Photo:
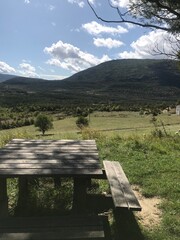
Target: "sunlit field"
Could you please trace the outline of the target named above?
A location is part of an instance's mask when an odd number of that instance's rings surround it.
[[[128,136],[135,135],[150,134],[155,128],[152,122],[152,116],[148,115],[141,115],[137,112],[95,112],[88,116],[89,122],[89,128],[94,130],[99,131],[106,135],[110,136],[115,135]],[[76,123],[77,118],[73,117],[68,117],[64,119],[60,120],[56,120],[56,117],[54,117],[53,128],[45,133],[45,136],[42,136],[33,125],[31,126],[24,127],[8,130],[4,130],[0,132],[1,133],[0,140],[3,135],[9,134],[18,135],[24,134],[28,137],[33,138],[56,139],[60,139],[64,138],[69,139],[79,139],[82,137],[80,133],[80,129],[77,128]],[[166,113],[158,116],[157,119],[156,124],[163,132],[165,127],[165,129],[168,134],[175,134],[180,128],[180,117],[174,114],[169,115]]]

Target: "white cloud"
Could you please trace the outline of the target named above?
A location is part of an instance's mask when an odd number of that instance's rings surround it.
[[[80,7],[83,8],[85,4],[85,2],[81,0],[68,0],[68,2],[72,4],[76,4]]]
[[[51,12],[52,11],[55,9],[55,6],[53,5],[49,5],[48,8]]]
[[[119,57],[124,58],[137,58],[139,59],[144,58],[142,59],[149,58],[167,58],[167,56],[165,55],[160,55],[156,54],[157,49],[161,52],[165,52],[167,54],[171,54],[173,49],[174,50],[178,50],[175,41],[174,37],[168,33],[161,30],[154,30],[156,31],[152,31],[146,35],[141,36],[140,38],[135,41],[132,42],[131,45],[132,50],[128,52],[129,51],[125,51],[121,53],[119,53]]]
[[[93,39],[94,41],[94,45],[98,47],[106,47],[110,49],[112,48],[116,48],[121,46],[125,44],[124,43],[118,40],[117,40],[110,38],[105,38],[107,39],[103,38],[95,38]]]
[[[72,45],[67,43],[63,43],[62,41],[58,41],[57,43],[52,44],[52,46],[44,48],[44,52],[52,56],[52,58],[47,61],[48,64],[59,67],[69,70],[74,73],[96,65],[102,62],[104,62],[110,60],[110,59],[107,55],[103,55],[102,58],[98,58],[95,56],[89,53],[81,51],[80,49]]]
[[[128,31],[127,29],[123,28],[124,27],[118,25],[115,29],[115,27],[110,27],[103,25],[100,24],[95,21],[92,21],[92,22],[84,24],[82,26],[89,34],[94,35],[96,36],[101,34],[104,33],[114,35],[122,34],[123,33],[127,33]]]
[[[40,77],[47,80],[61,80],[66,78],[70,76],[63,75],[59,75],[49,74],[41,74]]]
[[[132,29],[136,27],[134,24],[130,23],[125,23],[125,25],[129,28],[127,29]]]
[[[29,77],[39,77],[39,76],[36,72],[36,71],[35,67],[34,67],[28,63],[22,62],[24,63],[19,64],[20,69],[19,72],[21,74],[24,76]]]
[[[26,4],[30,4],[30,0],[24,0],[25,5]]]
[[[0,61],[0,73],[14,73],[17,71],[12,67],[7,64],[7,63]]]
[[[92,4],[96,4],[95,3],[96,0],[90,0],[88,1]]]
[[[111,0],[111,2],[113,5],[114,6],[123,8],[127,8],[129,4],[129,0]]]

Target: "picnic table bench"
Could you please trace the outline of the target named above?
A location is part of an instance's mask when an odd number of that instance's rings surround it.
[[[0,219],[1,223],[0,224],[0,240],[76,240],[74,239],[85,240],[89,239],[96,240],[105,239],[109,240],[108,235],[105,230],[108,223],[107,218],[100,216],[59,216],[57,217],[16,217],[6,218]]]
[[[114,205],[115,209],[121,208],[125,208],[129,210],[136,211],[141,211],[141,207],[133,191],[132,190],[128,180],[119,162],[115,161],[109,161],[105,160],[107,161],[103,161],[103,163],[105,171],[109,184],[111,192]]]

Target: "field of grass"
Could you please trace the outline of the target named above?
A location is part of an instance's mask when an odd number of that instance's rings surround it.
[[[107,159],[119,161],[123,167],[131,183],[140,186],[143,194],[146,198],[157,196],[163,200],[160,207],[162,211],[162,220],[161,225],[156,227],[153,229],[145,229],[145,239],[160,240],[174,240],[179,238],[180,230],[180,217],[179,219],[180,208],[180,137],[167,137],[159,138],[150,136],[143,138],[134,137],[122,138],[117,136],[113,138],[98,142],[101,159]]]
[[[43,137],[33,126],[10,130],[0,131],[0,145],[2,146],[12,138],[22,138],[65,139],[82,139],[94,138],[96,140],[101,161],[105,159],[120,161],[123,168],[131,183],[139,186],[143,195],[147,198],[157,196],[163,200],[159,207],[162,212],[161,224],[148,229],[142,225],[140,226],[142,231],[144,240],[178,240],[180,235],[180,220],[179,216],[180,212],[180,134],[174,134],[180,127],[180,117],[175,115],[169,115],[165,114],[158,116],[158,123],[161,134],[155,134],[157,131],[152,124],[150,116],[141,116],[137,113],[131,112],[108,113],[98,112],[90,115],[90,128],[80,132],[75,125],[75,118],[70,118],[54,121],[54,128]],[[48,202],[48,194],[52,194],[59,203],[57,190],[53,192],[51,186],[48,191],[44,190],[37,193],[40,199],[41,204],[45,203],[46,207],[54,209],[54,202]],[[13,194],[17,191],[13,191],[13,185],[9,185],[9,191]],[[62,191],[66,192],[67,183],[64,182]],[[100,185],[100,189],[104,189],[104,185]],[[50,186],[52,184],[48,182]],[[12,195],[11,198],[15,197]]]
[[[94,130],[102,132],[106,135],[111,136],[115,134],[119,134],[126,137],[134,135],[150,134],[154,130],[154,126],[151,121],[152,117],[149,115],[141,115],[137,112],[95,112],[90,115],[89,122],[89,127]],[[60,139],[64,138],[69,139],[78,139],[82,138],[80,131],[77,127],[75,122],[77,118],[73,117],[69,117],[61,120],[54,120],[53,124],[54,128],[48,131],[43,138],[46,139]],[[174,114],[169,115],[167,114],[162,114],[157,117],[157,124],[162,131],[162,122],[165,127],[167,133],[173,134],[180,129],[180,117]],[[10,134],[17,135],[23,135],[30,136],[30,138],[42,138],[41,133],[37,131],[34,126],[29,126],[27,127],[23,127],[10,130],[4,130],[0,132],[0,142],[2,137],[1,136]]]

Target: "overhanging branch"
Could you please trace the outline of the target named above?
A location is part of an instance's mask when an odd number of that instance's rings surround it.
[[[95,16],[97,16],[95,17],[103,22],[110,23],[117,23],[115,24],[122,23],[128,23],[138,26],[146,28],[151,28],[158,29],[169,32],[171,31],[171,27],[160,26],[160,25],[148,23],[147,22],[145,23],[140,22],[131,20],[128,20],[124,18],[130,11],[128,11],[125,13],[121,13],[118,7],[115,7],[111,5],[110,6],[116,9],[120,18],[120,20],[109,20],[102,17],[98,15],[94,8],[90,2],[91,1],[87,0],[87,2]]]

